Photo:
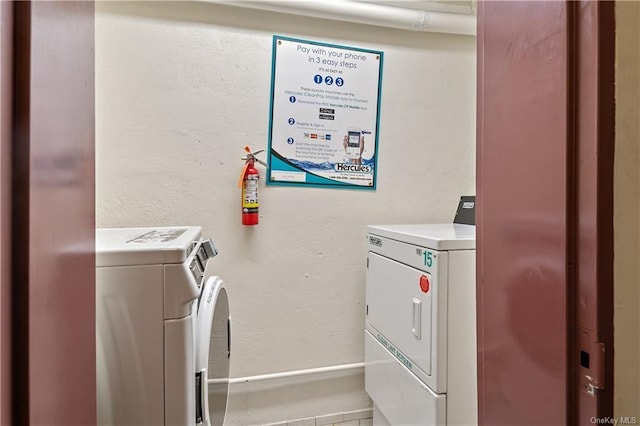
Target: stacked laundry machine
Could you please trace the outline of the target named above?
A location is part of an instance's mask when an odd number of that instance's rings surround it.
[[[475,225],[451,223],[444,224],[369,226],[366,287],[365,374],[365,387],[374,404],[374,425],[477,425],[476,301],[475,272]]]
[[[231,348],[231,327],[228,296],[224,282],[212,272],[210,261],[217,253],[212,241],[201,236],[201,227],[166,227],[162,228],[131,228],[97,229],[96,241],[97,404],[99,425],[195,425],[216,426],[223,425],[227,402]]]

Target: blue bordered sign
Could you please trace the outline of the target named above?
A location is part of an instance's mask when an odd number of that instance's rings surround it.
[[[383,52],[306,40],[295,39],[275,35],[273,39],[273,48],[268,162],[269,166],[267,183],[271,185],[282,185],[376,189],[377,157]]]

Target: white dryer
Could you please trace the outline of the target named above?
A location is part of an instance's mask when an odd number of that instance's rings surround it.
[[[399,426],[416,425],[429,426],[477,424],[476,314],[475,263],[475,226],[456,224],[432,224],[428,225],[405,225],[369,226],[366,289],[365,374],[365,388],[374,403],[374,425],[390,425]]]
[[[167,227],[163,228],[134,228],[98,229],[96,235],[96,268],[97,404],[99,425],[194,425],[217,426],[223,424],[227,405],[231,340],[231,327],[228,296],[223,281],[206,270],[209,260],[218,253],[210,240],[202,239],[200,227]]]

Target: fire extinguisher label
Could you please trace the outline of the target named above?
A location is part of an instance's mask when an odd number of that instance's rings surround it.
[[[243,212],[253,213],[258,211],[258,175],[250,175],[244,180],[243,189],[242,204]]]

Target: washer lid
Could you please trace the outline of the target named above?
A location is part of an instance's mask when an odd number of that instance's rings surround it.
[[[178,263],[184,262],[189,254],[194,242],[200,239],[201,227],[174,226],[176,227],[110,228],[96,229],[96,267],[111,266],[140,265]]]
[[[231,329],[229,305],[227,293],[223,281],[219,278],[214,276],[207,279],[198,304],[196,331],[196,390],[200,392],[196,396],[196,423],[206,426],[222,426],[225,418],[228,398],[230,365]]]
[[[475,226],[469,225],[448,223],[444,224],[418,224],[386,225],[368,226],[367,230],[369,234],[375,235],[435,250],[467,250],[476,248]]]

